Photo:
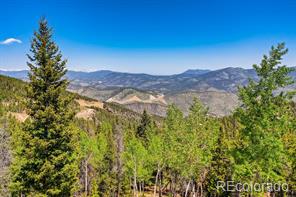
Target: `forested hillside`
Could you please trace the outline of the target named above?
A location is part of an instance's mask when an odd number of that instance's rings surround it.
[[[168,104],[165,117],[152,116],[145,109],[142,114],[130,111],[118,104],[101,102],[74,94],[66,91],[69,81],[64,77],[67,71],[62,55],[52,37],[52,30],[48,26],[47,21],[43,19],[34,35],[28,62],[30,70],[27,83],[11,78],[0,76],[0,174],[1,196],[32,196],[36,197],[99,196],[155,196],[212,197],[237,196],[294,196],[296,191],[296,110],[292,98],[295,93],[286,91],[278,94],[273,94],[280,89],[295,83],[289,75],[294,69],[281,65],[282,59],[287,52],[284,43],[272,47],[270,51],[254,69],[258,76],[258,80],[252,80],[246,85],[238,89],[238,95],[241,105],[237,107],[232,115],[221,117],[212,116],[199,99],[192,97],[193,101],[186,115],[174,104]],[[260,190],[245,188],[242,184],[251,185],[255,183],[260,185]],[[240,184],[237,188],[226,188],[225,182]],[[17,118],[16,113],[27,114],[26,118],[21,120]],[[219,185],[223,182],[225,187]]]

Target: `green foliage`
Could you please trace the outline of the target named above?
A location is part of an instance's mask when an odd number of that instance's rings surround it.
[[[167,160],[167,167],[168,167],[177,171],[178,171],[182,170],[180,168],[183,163],[182,159],[181,158],[183,155],[179,153],[182,153],[182,145],[184,145],[183,140],[183,136],[185,129],[185,123],[184,119],[183,114],[175,105],[170,105],[168,108],[167,112],[167,116],[164,123],[164,131],[163,129],[164,134],[163,135]]]
[[[151,117],[147,112],[148,111],[144,110],[142,115],[141,118],[140,124],[137,129],[136,135],[138,138],[142,138],[143,140],[147,140],[147,136],[149,135],[146,133],[153,129],[154,126],[155,128],[155,123],[153,121]]]
[[[12,167],[12,179],[11,188],[14,193],[43,196],[69,196],[73,191],[77,178],[78,167],[77,162],[77,130],[71,122],[74,114],[69,107],[73,99],[66,94],[66,89],[68,82],[64,77],[66,72],[65,68],[66,62],[62,60],[62,56],[57,46],[52,40],[52,31],[48,26],[46,21],[42,19],[39,24],[39,29],[32,41],[31,49],[32,55],[28,55],[30,71],[29,76],[30,81],[27,90],[27,107],[30,118],[21,129],[19,136],[15,136],[14,141],[14,159]]]
[[[0,116],[1,118],[4,114],[5,113],[4,108],[2,103],[0,103]]]
[[[194,101],[190,109],[189,115],[186,120],[187,124],[187,132],[186,132],[188,136],[185,145],[189,147],[184,149],[192,154],[188,156],[187,162],[191,167],[195,167],[198,173],[196,174],[201,174],[209,167],[212,157],[212,152],[214,149],[217,139],[218,127],[218,123],[215,119],[210,117],[207,115],[208,111],[201,103],[198,99],[194,99]],[[196,161],[193,161],[193,158],[196,158]],[[194,162],[191,165],[190,162]]]
[[[292,123],[293,123],[290,129],[283,135],[282,139],[285,146],[285,153],[287,154],[288,158],[288,165],[286,166],[289,166],[288,170],[286,179],[288,184],[289,184],[289,188],[293,191],[295,191],[296,189],[296,105],[295,103],[291,103],[291,107],[293,112],[293,118]]]
[[[160,155],[165,155],[164,165],[168,172],[168,178],[173,186],[172,190],[173,194],[177,190],[176,185],[177,182],[183,180],[192,190],[195,186],[196,183],[201,186],[205,185],[206,177],[208,171],[212,160],[212,155],[217,139],[218,128],[218,123],[216,119],[212,118],[207,115],[207,109],[203,107],[199,100],[195,99],[190,109],[188,117],[184,117],[181,111],[172,104],[168,109],[161,138],[156,138],[154,143],[157,143],[156,149]]]
[[[213,195],[224,196],[230,196],[230,192],[225,191],[221,190],[222,189],[217,190],[217,184],[219,180],[224,182],[231,181],[233,172],[234,159],[232,156],[232,151],[238,146],[239,132],[238,134],[239,127],[237,121],[231,116],[229,117],[224,117],[220,119],[220,125],[217,142],[214,147],[215,147],[212,153],[212,159],[208,176],[207,177],[207,191]]]
[[[24,110],[25,108],[23,101],[22,103],[25,93],[25,83],[20,80],[0,75],[0,115],[4,113],[4,111],[9,111],[20,112]]]
[[[293,80],[288,75],[293,69],[281,65],[282,56],[287,53],[284,44],[280,44],[276,47],[272,47],[269,56],[264,56],[260,65],[253,65],[260,79],[258,83],[251,80],[248,86],[239,89],[239,97],[244,105],[236,111],[236,116],[243,127],[241,131],[241,135],[242,145],[236,153],[235,179],[239,181],[255,181],[260,182],[273,181],[271,182],[285,181],[286,174],[285,169],[289,159],[284,149],[284,144],[281,137],[291,128],[291,118],[290,101],[294,92],[284,92],[276,93],[277,90],[293,83]]]
[[[147,166],[148,153],[144,146],[140,140],[134,137],[127,142],[126,146],[126,150],[124,154],[125,164],[126,170],[128,175],[136,179],[136,181],[142,181],[146,179],[150,176]]]
[[[0,75],[0,82],[1,80],[0,87],[1,91],[0,92],[0,101],[16,101],[18,102],[20,97],[24,96],[25,94],[25,83],[18,79],[13,78],[5,76]]]
[[[81,133],[80,131],[80,144],[81,152],[83,157],[87,158],[87,159],[89,163],[94,165],[95,166],[101,165],[102,161],[103,163],[104,156],[107,150],[107,142],[104,133],[101,133],[95,136],[88,136],[90,135],[86,133],[82,131]]]
[[[84,189],[86,194],[88,194],[88,184],[92,182],[93,183],[92,188],[91,194],[94,194],[97,190],[97,183],[96,179],[90,181],[88,169],[90,165],[94,167],[96,169],[101,169],[104,164],[104,160],[108,145],[106,137],[104,133],[102,132],[95,136],[91,136],[85,132],[81,130],[80,137],[80,151],[84,165],[84,179],[85,177],[84,184]]]

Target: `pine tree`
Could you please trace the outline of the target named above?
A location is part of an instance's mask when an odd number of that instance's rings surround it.
[[[140,124],[137,129],[137,134],[136,132],[137,137],[141,138],[145,140],[146,140],[148,135],[147,136],[147,131],[148,131],[153,127],[154,123],[151,117],[147,112],[148,111],[144,110],[142,116],[141,115],[141,120]]]
[[[28,65],[30,69],[29,76],[30,81],[27,90],[27,109],[31,119],[24,124],[23,134],[20,138],[21,142],[15,154],[15,158],[12,169],[13,174],[11,188],[16,193],[37,196],[70,196],[76,181],[77,173],[76,150],[77,140],[76,129],[72,126],[73,112],[70,108],[72,99],[66,92],[66,88],[69,82],[65,79],[66,69],[66,61],[62,60],[62,56],[57,46],[52,39],[52,29],[48,27],[47,21],[43,18],[39,24],[39,29],[34,35],[31,46],[31,50],[32,55],[28,55],[29,60]]]

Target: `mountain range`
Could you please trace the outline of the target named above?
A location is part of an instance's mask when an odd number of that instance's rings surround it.
[[[223,69],[211,71],[212,70],[191,69],[179,74],[158,76],[159,75],[140,74],[117,72],[107,70],[103,70],[91,72],[72,71],[68,71],[67,77],[71,82],[72,85],[97,87],[99,88],[114,87],[123,87],[134,88],[142,90],[154,91],[163,93],[185,91],[218,91],[220,90],[230,92],[236,92],[236,85],[244,85],[248,82],[248,78],[256,79],[256,74],[254,70],[250,69],[236,68],[229,67]],[[27,79],[27,70],[23,70],[21,71],[0,71],[0,74],[16,78],[23,79]]]
[[[231,113],[239,104],[237,93],[238,86],[243,86],[248,84],[249,79],[258,80],[255,70],[251,69],[245,69],[237,67],[227,67],[227,68],[216,70],[191,69],[179,74],[171,75],[156,75],[127,73],[104,70],[92,72],[72,71],[68,71],[66,76],[70,81],[69,90],[91,98],[97,99],[101,101],[112,102],[120,104],[136,112],[141,112],[145,109],[151,113],[156,115],[165,116],[166,108],[168,104],[176,104],[186,115],[190,105],[195,97],[199,98],[205,105],[209,107],[209,112],[214,115],[219,116],[223,116]],[[16,71],[0,71],[0,74],[24,80],[27,80],[28,70]],[[295,83],[286,89],[296,89]],[[291,75],[296,80],[296,72],[294,71]]]

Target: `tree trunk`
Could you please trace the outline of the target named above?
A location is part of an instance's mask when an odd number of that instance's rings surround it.
[[[140,197],[142,196],[141,183],[140,181],[139,183],[139,189]]]
[[[172,194],[172,197],[175,197],[174,186],[174,177],[171,181],[170,185],[170,189]]]
[[[187,197],[188,191],[190,187],[191,181],[189,181],[187,185],[185,193],[185,197]]]
[[[172,178],[171,185],[171,190],[173,197],[177,196],[176,195],[176,174],[174,173]]]
[[[143,180],[142,187],[143,191],[143,195],[144,197],[145,188],[145,184]]]
[[[162,197],[162,172],[160,172],[159,183],[159,197]]]
[[[203,186],[201,182],[200,184],[200,196],[202,197],[203,195]]]
[[[90,156],[89,154],[85,161],[85,178],[84,183],[85,181],[84,185],[85,183],[84,187],[85,191],[84,190],[86,197],[88,194],[88,162],[91,157],[91,153]]]
[[[134,197],[138,197],[137,188],[137,180],[136,176],[137,178],[136,171],[135,169],[134,171],[134,182],[133,186],[134,184],[133,188],[134,192]]]
[[[193,197],[196,197],[195,184],[193,184]]]
[[[123,134],[123,130],[121,125],[116,125],[114,129],[115,145],[116,149],[115,156],[115,160],[114,169],[116,176],[116,187],[115,196],[118,197],[119,197],[121,192],[123,172],[122,167],[123,169],[123,163],[122,158],[121,156],[124,149]]]
[[[154,193],[154,197],[156,197],[157,187],[158,182],[158,178],[160,171],[158,166],[157,173],[155,178],[155,182]]]
[[[87,195],[88,190],[87,192],[88,188],[87,190],[88,187],[88,165],[87,167],[88,162],[86,159],[85,164],[85,187],[84,185],[85,189],[85,193],[86,197]]]

